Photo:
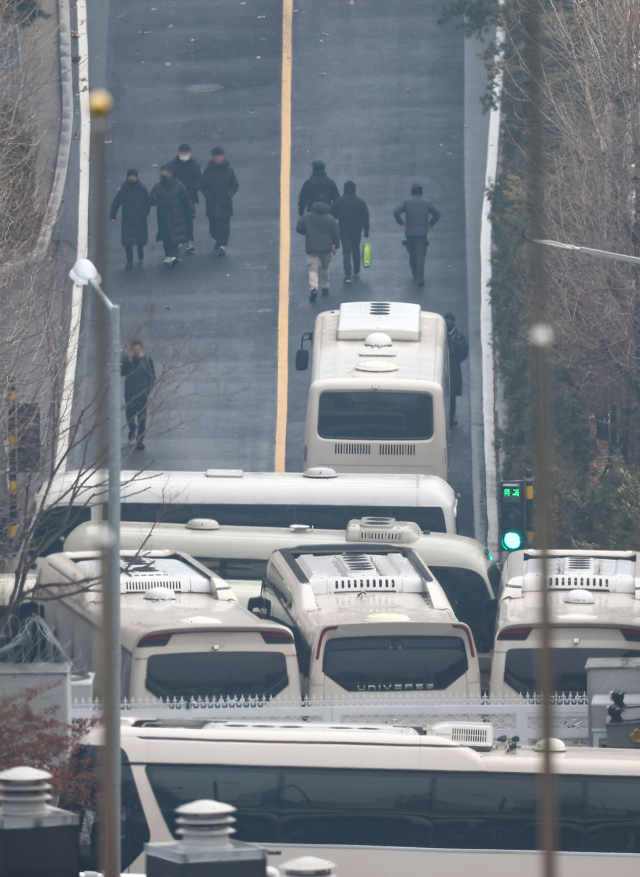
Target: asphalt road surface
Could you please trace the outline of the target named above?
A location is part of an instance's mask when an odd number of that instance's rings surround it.
[[[159,166],[174,157],[178,144],[186,140],[203,167],[214,145],[223,145],[240,182],[227,257],[214,254],[202,203],[197,207],[195,255],[183,255],[176,269],[165,268],[153,209],[144,265],[127,272],[118,228],[111,225],[108,295],[121,305],[124,342],[140,336],[162,375],[144,452],[129,451],[138,467],[185,469],[232,468],[259,471],[274,468],[276,417],[282,12],[279,0],[209,0],[128,2],[88,0],[91,86],[106,84],[116,99],[108,136],[110,198],[133,166],[148,189],[157,181]],[[460,330],[474,338],[478,325],[468,326],[469,308],[477,321],[477,287],[468,303],[467,251],[475,252],[486,148],[480,105],[465,86],[465,41],[460,31],[436,25],[441,0],[326,0],[321,4],[296,0],[293,21],[293,72],[291,197],[290,356],[286,468],[300,471],[309,373],[295,373],[292,361],[302,333],[312,329],[316,314],[345,300],[418,301],[424,309],[456,313]],[[303,238],[295,234],[297,195],[314,159],[322,159],[341,190],[345,180],[354,179],[371,212],[373,265],[351,286],[343,285],[341,255],[334,257],[330,298],[309,304]],[[392,209],[409,194],[411,183],[419,182],[443,215],[431,236],[424,291],[414,286]],[[450,455],[451,483],[460,494],[459,531],[473,535],[469,361],[462,367],[466,394],[460,399]],[[80,346],[81,370],[90,366],[92,352],[85,335]],[[475,162],[465,161],[465,144],[474,150]],[[74,185],[71,181],[66,203],[73,202]]]

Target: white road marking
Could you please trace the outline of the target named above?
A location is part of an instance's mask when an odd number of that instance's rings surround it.
[[[89,193],[90,173],[90,141],[91,129],[89,99],[89,57],[86,0],[76,0],[77,13],[78,49],[80,60],[78,65],[80,118],[79,169],[79,192],[77,246],[77,259],[87,258],[88,248]],[[68,452],[80,330],[82,308],[83,286],[74,283],[72,293],[69,335],[61,404],[56,459],[56,468],[61,467],[63,472],[67,467],[66,456]]]

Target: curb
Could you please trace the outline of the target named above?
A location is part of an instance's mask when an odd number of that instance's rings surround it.
[[[54,179],[38,239],[31,253],[17,260],[0,265],[0,277],[42,261],[48,252],[55,224],[59,214],[66,182],[73,131],[73,95],[71,49],[70,9],[66,0],[58,0],[59,20],[59,45],[62,113],[61,118],[60,137]]]

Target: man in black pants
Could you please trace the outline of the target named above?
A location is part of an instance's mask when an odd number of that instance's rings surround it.
[[[218,251],[218,256],[225,256],[230,234],[230,221],[233,214],[233,205],[232,200],[239,188],[237,177],[225,156],[224,150],[220,147],[216,147],[212,149],[211,158],[203,172],[200,187],[206,201],[206,214],[208,218],[210,235],[215,241],[214,249]]]
[[[462,378],[461,363],[468,357],[469,347],[466,337],[456,328],[456,316],[452,313],[446,313],[445,318],[447,329],[447,335],[450,369],[450,429],[458,425],[455,418],[456,408],[456,397],[462,395]]]
[[[334,201],[331,207],[331,212],[339,224],[340,238],[343,250],[344,278],[344,283],[351,283],[353,261],[353,275],[358,276],[360,272],[360,251],[361,237],[363,232],[366,239],[369,235],[369,213],[368,208],[364,200],[356,195],[356,184],[350,180],[344,183],[344,194]]]
[[[438,209],[433,204],[423,197],[423,189],[421,185],[415,183],[411,189],[411,198],[404,201],[394,210],[394,216],[397,223],[405,228],[406,239],[403,243],[408,250],[411,271],[413,276],[418,282],[418,287],[424,287],[424,269],[428,243],[428,231],[433,229],[441,215]]]
[[[111,205],[110,216],[112,222],[116,223],[117,212],[122,207],[121,232],[121,243],[125,249],[127,261],[125,268],[129,270],[133,269],[133,246],[137,246],[138,261],[142,262],[144,258],[144,248],[148,240],[147,218],[151,208],[151,201],[148,191],[138,178],[138,173],[136,169],[128,169],[126,180],[118,190]]]
[[[145,355],[142,342],[136,339],[131,343],[128,356],[123,361],[121,365],[121,375],[125,377],[125,384],[124,388],[129,442],[136,438],[136,426],[137,430],[136,450],[145,450],[143,441],[146,430],[146,418],[149,395],[155,381],[155,372],[153,360]]]

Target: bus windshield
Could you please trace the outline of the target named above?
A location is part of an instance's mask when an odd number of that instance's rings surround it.
[[[590,658],[607,658],[611,657],[640,658],[640,649],[592,648],[554,648],[554,659],[556,678],[555,691],[562,693],[585,693],[587,689],[586,661]],[[504,681],[522,695],[537,690],[539,649],[512,649],[506,652]]]
[[[323,671],[331,679],[347,691],[426,690],[441,690],[446,688],[467,671],[468,665],[465,646],[461,638],[442,636],[373,636],[369,637],[338,637],[327,641],[324,654]]]
[[[151,693],[160,698],[205,698],[209,699],[239,696],[275,696],[288,685],[288,679],[285,656],[281,653],[255,652],[195,652],[160,655],[153,655],[148,658],[146,686]]]
[[[427,440],[433,436],[433,398],[429,393],[384,392],[371,391],[367,392],[335,391],[322,393],[319,400],[318,433],[321,438],[334,439],[397,440]]]

